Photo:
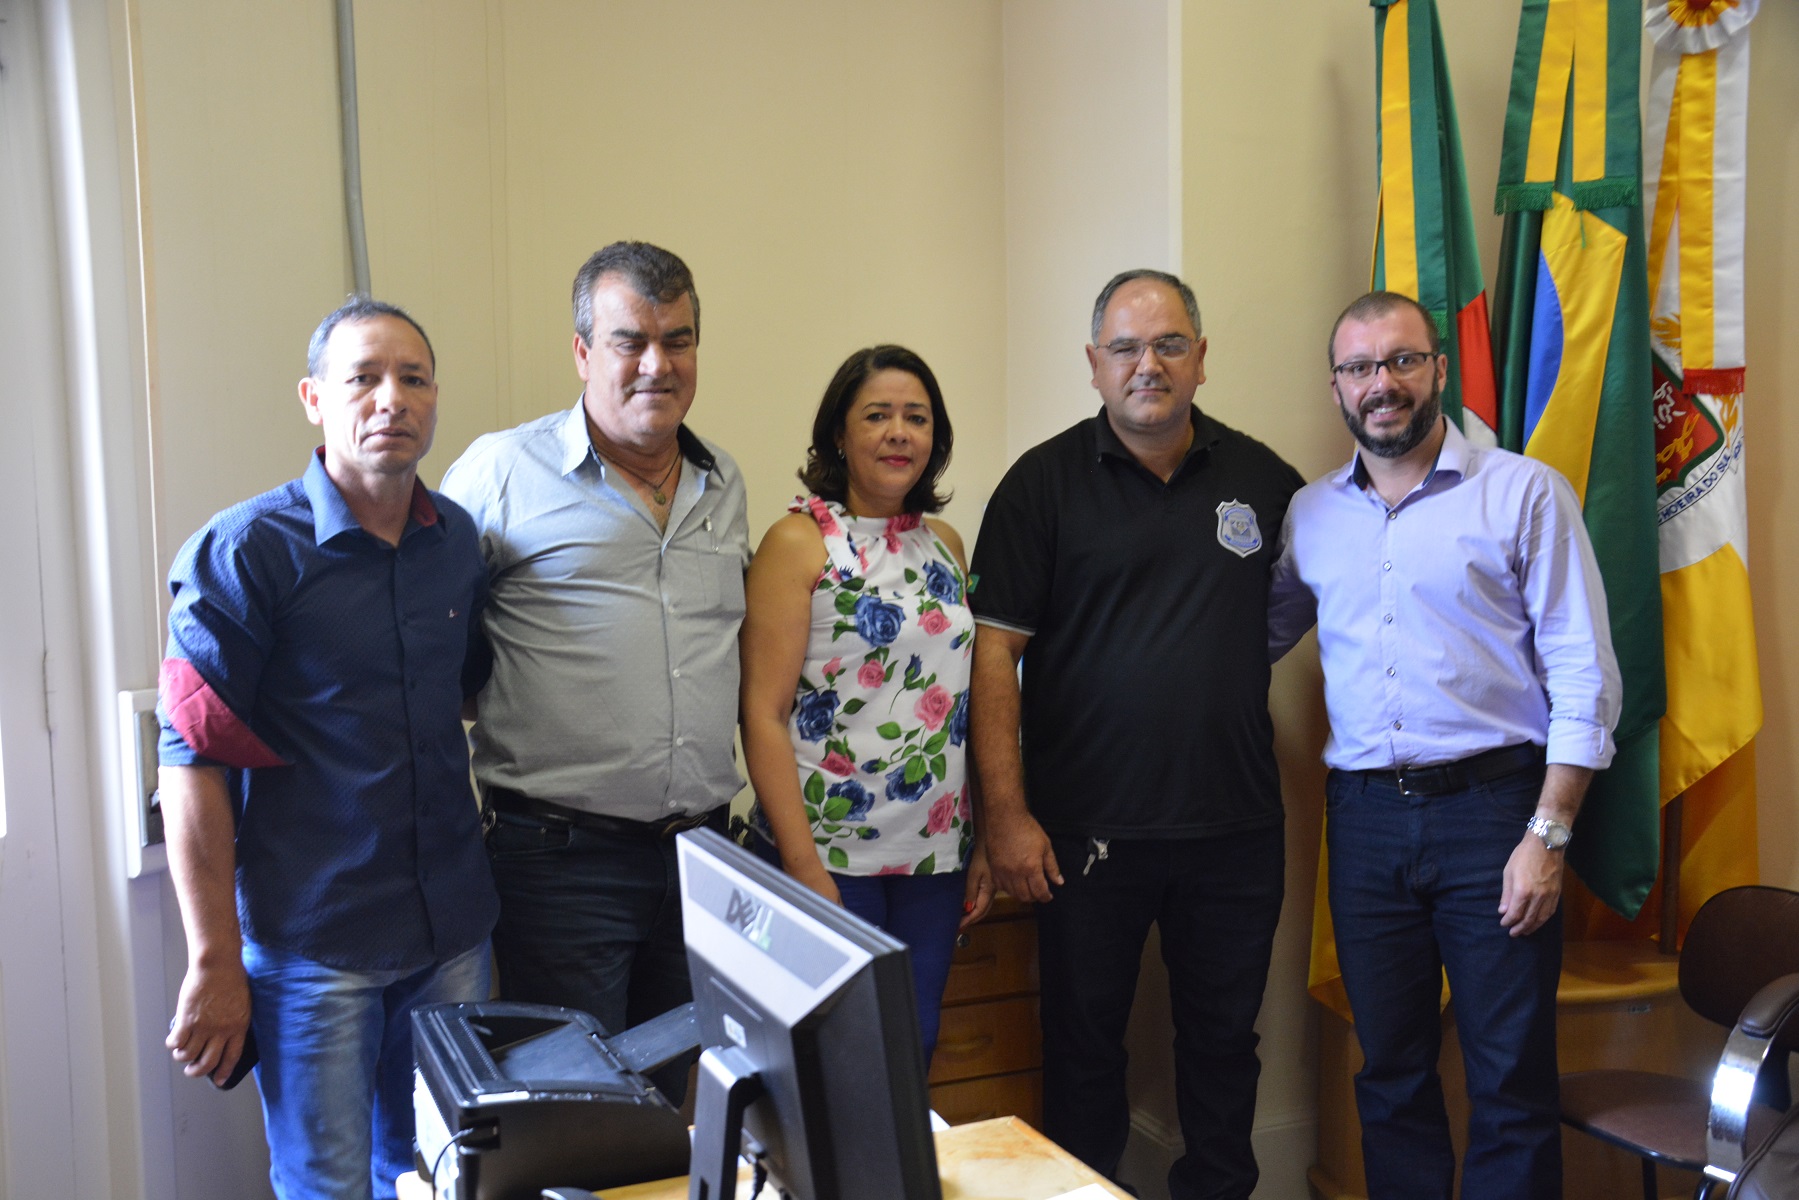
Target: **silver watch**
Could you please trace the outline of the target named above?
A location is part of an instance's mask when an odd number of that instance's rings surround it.
[[[1572,831],[1568,826],[1549,817],[1538,814],[1529,819],[1526,826],[1528,832],[1537,836],[1548,850],[1557,851],[1565,849],[1572,837]]]

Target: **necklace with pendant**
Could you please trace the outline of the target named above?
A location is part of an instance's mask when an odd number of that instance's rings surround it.
[[[666,506],[669,502],[669,498],[662,489],[680,462],[681,456],[678,450],[661,478],[655,483],[618,461],[609,459],[612,464],[651,489],[653,502],[659,506]]]

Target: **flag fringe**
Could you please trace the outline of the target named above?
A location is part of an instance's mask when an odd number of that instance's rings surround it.
[[[1640,204],[1640,189],[1636,177],[1621,178],[1603,178],[1598,180],[1578,181],[1573,184],[1571,197],[1577,209],[1587,211],[1604,208],[1634,206]]]
[[[1554,184],[1544,183],[1516,183],[1499,185],[1496,192],[1495,213],[1501,215],[1519,212],[1547,211],[1553,207]]]

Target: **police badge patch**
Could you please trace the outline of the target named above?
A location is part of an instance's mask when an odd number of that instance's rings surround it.
[[[1224,547],[1241,557],[1247,557],[1262,548],[1263,540],[1253,508],[1247,504],[1234,500],[1220,502],[1217,507],[1218,521],[1217,540]]]

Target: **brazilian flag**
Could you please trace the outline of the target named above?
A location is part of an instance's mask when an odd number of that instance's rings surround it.
[[[1639,0],[1524,0],[1505,127],[1496,210],[1506,214],[1492,320],[1498,384],[1500,444],[1555,466],[1575,487],[1605,583],[1612,637],[1625,689],[1616,758],[1589,791],[1569,854],[1570,864],[1594,895],[1626,918],[1635,916],[1655,883],[1659,862],[1659,721],[1666,704],[1656,506],[1656,479],[1647,274],[1641,201],[1641,133],[1638,106],[1642,10]]]

